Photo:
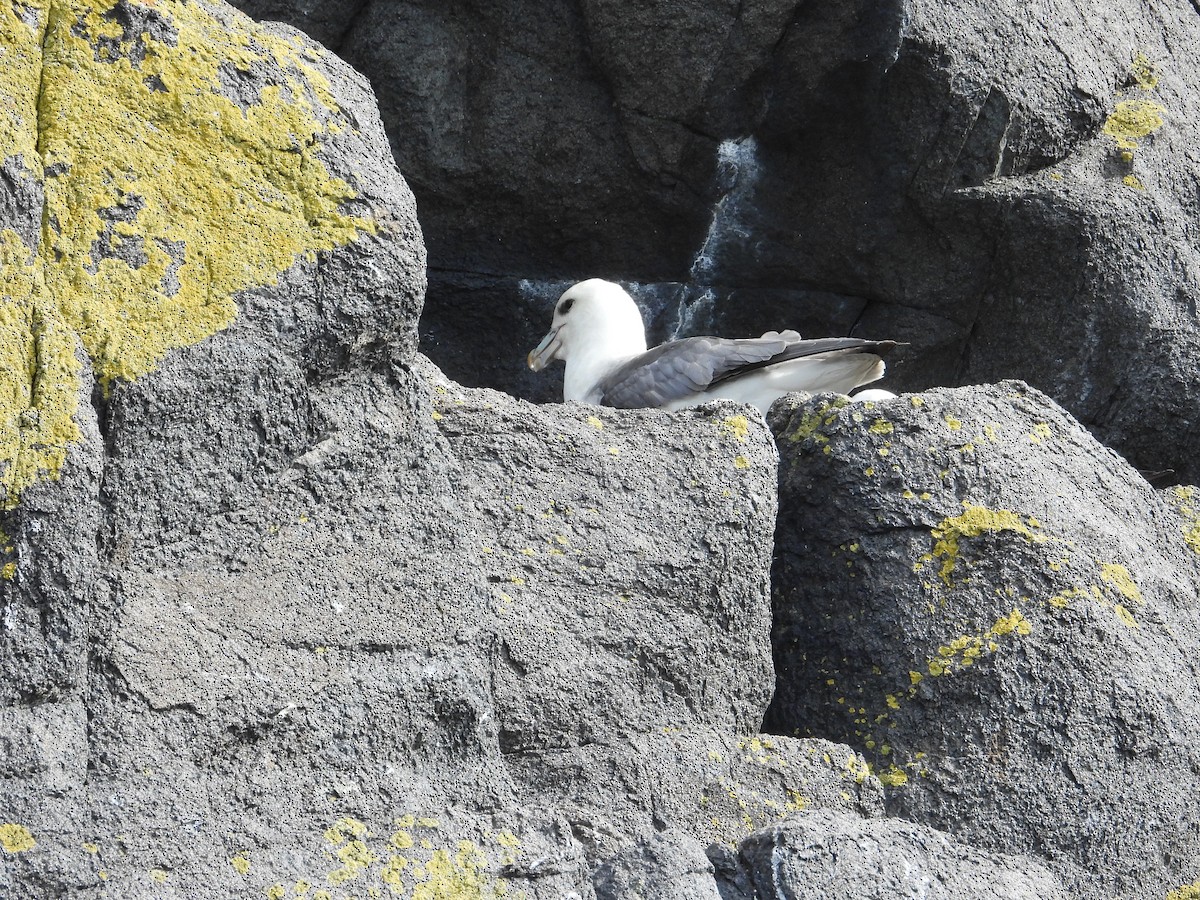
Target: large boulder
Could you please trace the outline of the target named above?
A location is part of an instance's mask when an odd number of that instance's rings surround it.
[[[831,396],[783,401],[771,413],[781,453],[781,510],[774,581],[777,690],[767,723],[781,733],[841,740],[863,749],[889,790],[888,811],[945,831],[978,848],[1041,857],[1079,897],[1156,897],[1200,875],[1200,738],[1195,653],[1200,636],[1200,558],[1187,541],[1195,522],[1188,490],[1160,496],[1124,460],[1100,444],[1048,398],[1020,382],[933,392],[852,405]]]

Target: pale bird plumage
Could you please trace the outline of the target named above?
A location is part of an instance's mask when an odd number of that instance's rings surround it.
[[[565,361],[564,400],[625,408],[654,407],[677,410],[720,398],[753,405],[765,413],[776,398],[793,391],[846,393],[883,377],[883,357],[896,343],[843,337],[803,340],[795,331],[769,332],[760,338],[742,339],[700,337],[668,342],[648,350],[641,315],[633,299],[618,285],[598,278],[576,284],[563,293],[556,305],[551,330],[528,356],[529,367],[538,372],[556,358]]]

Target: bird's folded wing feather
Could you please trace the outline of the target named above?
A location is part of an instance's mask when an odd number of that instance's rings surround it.
[[[780,334],[772,333],[756,339],[725,339],[713,337],[697,337],[660,345],[628,361],[600,382],[600,404],[621,408],[655,407],[705,391],[711,386],[749,371],[791,359],[839,351],[873,352],[881,356],[895,345],[891,342],[871,342],[856,338],[827,338],[801,341],[794,331]]]

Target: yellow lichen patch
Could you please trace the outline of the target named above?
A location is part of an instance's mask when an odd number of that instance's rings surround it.
[[[151,372],[169,349],[197,342],[227,326],[236,314],[235,292],[272,283],[300,258],[349,243],[361,230],[374,231],[374,222],[344,214],[341,207],[355,195],[344,181],[331,177],[314,150],[330,132],[335,111],[327,80],[289,43],[246,22],[247,35],[231,31],[201,4],[160,0],[147,13],[148,21],[160,23],[160,33],[127,33],[107,9],[112,3],[65,0],[51,4],[46,37],[40,117],[43,164],[64,174],[46,180],[47,229],[43,254],[57,258],[46,270],[47,283],[65,318],[81,334],[102,384]],[[223,94],[223,69],[246,71],[263,64],[279,67],[278,82],[265,84],[246,108]],[[128,252],[105,254],[106,242]]]
[[[1183,520],[1182,529],[1185,542],[1193,552],[1200,553],[1200,511],[1197,507],[1196,498],[1196,488],[1192,486],[1178,486],[1173,491],[1169,498]]]
[[[351,817],[343,817],[332,826],[324,832],[325,840],[337,847],[352,838],[362,838],[368,835],[368,829],[365,824]]]
[[[1113,139],[1119,149],[1132,152],[1139,146],[1138,141],[1157,131],[1164,123],[1162,116],[1164,108],[1160,105],[1147,100],[1137,99],[1119,102],[1102,127],[1102,132]]]
[[[1200,879],[1191,884],[1183,885],[1171,891],[1166,895],[1165,900],[1200,900]]]
[[[589,415],[586,420],[587,424],[598,430],[602,430],[604,427],[604,423],[600,419],[593,415]]]
[[[734,464],[735,468],[743,470],[749,468],[751,464],[745,456],[740,454],[734,458]]]
[[[0,846],[6,853],[16,853],[29,851],[36,847],[36,842],[28,828],[22,825],[13,823],[0,824]]]
[[[1038,422],[1034,427],[1033,431],[1028,434],[1028,438],[1032,443],[1041,444],[1052,436],[1052,432],[1048,424],[1044,422]]]
[[[452,854],[443,849],[435,850],[430,859],[418,872],[418,881],[413,885],[412,900],[441,900],[445,898],[478,898],[482,900],[502,896],[507,892],[505,883],[493,878],[487,871],[487,859],[476,845],[468,841],[460,841],[456,853]]]
[[[877,434],[891,434],[894,430],[892,423],[882,418],[876,420],[870,425],[868,430],[872,433]]]
[[[239,875],[246,875],[250,870],[251,866],[249,861],[244,854],[240,853],[234,856],[229,860],[230,864]]]
[[[961,420],[951,416],[946,416],[944,420],[948,428],[952,431],[957,431],[961,429],[962,425]]]
[[[749,430],[749,423],[747,419],[744,415],[729,416],[721,421],[720,426],[722,432],[731,435],[738,443],[744,443],[747,438]]]
[[[357,839],[347,841],[337,849],[336,856],[342,862],[342,866],[328,873],[327,880],[332,884],[337,884],[356,879],[366,871],[369,866],[375,862],[377,858],[369,849],[365,842]]]
[[[282,884],[276,884],[264,890],[267,900],[283,900],[287,896],[287,892],[285,888]]]
[[[1128,627],[1133,628],[1139,627],[1136,620],[1127,608],[1120,604],[1114,605],[1114,611],[1119,621]]]
[[[0,484],[4,509],[16,506],[23,491],[37,481],[57,478],[66,459],[66,448],[81,435],[75,421],[80,364],[76,356],[77,339],[48,294],[40,263],[16,233],[7,229],[0,230],[0,437]]]
[[[1031,634],[1032,626],[1021,612],[1014,608],[1010,613],[997,619],[991,627],[976,635],[962,635],[939,647],[935,656],[927,660],[927,672],[935,678],[972,666],[983,654],[994,652],[999,649],[997,638],[1015,634],[1023,636]],[[915,689],[918,679],[912,682]]]
[[[1100,574],[1103,581],[1117,590],[1122,596],[1131,601],[1139,604],[1144,602],[1141,592],[1128,570],[1124,565],[1107,563],[1101,565]]]
[[[41,49],[45,24],[45,9],[32,3],[20,5],[0,2],[0,98],[0,162],[19,155],[25,168],[37,177],[41,175],[40,159],[37,154],[37,135],[38,131],[37,98],[40,82]]]
[[[886,786],[893,787],[900,787],[906,784],[909,780],[908,775],[902,770],[893,764],[886,769],[875,773],[880,782]]]
[[[1127,186],[1140,191],[1145,189],[1144,185],[1138,177],[1132,174],[1127,174],[1122,178],[1122,182]]]
[[[849,400],[838,399],[830,403],[824,403],[817,411],[804,415],[798,424],[788,432],[787,437],[791,444],[810,439],[819,444],[828,443],[829,438],[820,429],[833,424],[837,419],[836,413],[848,404]]]
[[[240,290],[271,284],[299,259],[346,244],[375,223],[342,211],[354,194],[347,183],[331,176],[316,153],[327,136],[341,129],[328,83],[301,48],[244,20],[236,33],[203,4],[164,0],[135,6],[134,20],[148,25],[126,29],[108,1],[60,0],[47,4],[0,5],[0,159],[19,154],[36,177],[45,169],[41,246],[38,257],[11,230],[0,231],[0,337],[4,377],[0,387],[0,464],[8,507],[33,481],[56,477],[78,431],[73,421],[79,376],[76,346],[81,341],[103,386],[152,371],[169,349],[195,343],[226,327],[237,313],[234,297]],[[262,64],[277,71],[245,108],[222,87],[232,71],[249,72]]]
[[[159,884],[165,884],[169,878],[169,874],[167,871],[160,869],[152,869],[150,873],[152,880]]]
[[[1158,85],[1158,78],[1157,69],[1153,62],[1139,50],[1134,56],[1131,65],[1130,73],[1137,86],[1144,90],[1152,90]]]
[[[1037,534],[1015,513],[1008,510],[994,510],[964,501],[965,512],[958,516],[946,518],[930,531],[935,544],[928,558],[941,560],[939,575],[947,587],[953,587],[952,575],[958,563],[960,543],[963,538],[977,537],[986,533],[1015,533],[1028,541],[1040,543],[1046,540],[1044,536]],[[914,569],[921,567],[919,562]]]

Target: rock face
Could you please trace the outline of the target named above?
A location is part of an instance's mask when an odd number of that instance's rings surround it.
[[[489,389],[461,387],[416,351],[427,261],[412,194],[394,164],[366,80],[287,26],[261,26],[215,2],[57,0],[0,9],[0,375],[0,895],[6,898],[499,898],[709,897],[860,896],[881,872],[896,895],[935,885],[1008,897],[1183,897],[1197,888],[1195,606],[1200,529],[1194,488],[1156,493],[1045,396],[1020,384],[915,395],[870,408],[797,398],[775,411],[775,437],[754,411],[725,404],[679,414],[535,405]],[[862,95],[952,65],[900,52],[962,25],[923,10],[901,22],[893,10],[661,3],[643,8],[589,1],[580,7],[350,4],[301,7],[304,22],[361,56],[415,56],[425,80],[393,79],[387,107],[428,109],[411,131],[416,185],[456,182],[444,205],[430,204],[440,288],[456,285],[493,351],[512,335],[486,314],[511,252],[532,273],[520,326],[537,338],[534,302],[574,271],[547,256],[572,246],[581,267],[632,259],[661,284],[644,290],[659,331],[682,331],[710,317],[772,315],[803,301],[812,322],[881,315],[887,293],[855,294],[888,255],[870,251],[849,282],[788,282],[785,202],[829,204],[863,186],[780,187],[798,130],[764,124],[820,109],[827,89]],[[1147,106],[1127,107],[1105,138],[1036,114],[1040,101],[1075,103],[1049,87],[1015,112],[1010,174],[1028,189],[1041,146],[1102,148],[1153,123]],[[738,255],[742,231],[781,279],[746,280],[744,305],[704,305]],[[862,137],[830,108],[829,132],[805,137],[825,159]],[[1128,92],[1166,90],[1160,70],[1140,69]],[[554,216],[537,217],[547,183],[561,194]],[[556,143],[536,141],[537,122],[560,123]],[[885,203],[864,247],[887,231]],[[497,171],[522,190],[496,193]],[[653,89],[643,59],[661,59]],[[814,58],[802,37],[832,50]]]
[[[5,134],[0,283],[5,344],[0,717],[0,894],[18,900],[55,897],[448,896],[592,897],[595,868],[627,846],[671,828],[691,855],[689,880],[716,892],[717,875],[695,855],[813,804],[879,816],[883,793],[860,756],[845,746],[757,734],[771,694],[769,566],[776,513],[776,447],[759,416],[730,405],[678,416],[530,405],[494,391],[460,389],[414,351],[426,260],[410,192],[390,158],[366,83],[328,53],[283,26],[259,27],[229,8],[205,4],[1,4],[4,89],[21,129]]]
[[[983,896],[1013,900],[1066,900],[1067,895],[1052,874],[1029,860],[983,853],[931,829],[891,819],[865,820],[825,810],[795,816],[752,835],[742,844],[742,857],[750,871],[759,896],[818,900],[867,896],[890,900],[917,896],[943,900],[966,896]]]
[[[985,849],[1043,857],[1076,897],[1159,896],[1196,877],[1200,846],[1196,647],[1200,629],[1195,599],[1200,582],[1194,518],[1178,514],[1187,491],[1158,496],[1123,460],[1102,446],[1049,399],[1019,382],[990,387],[932,391],[871,405],[849,405],[832,397],[778,404],[771,414],[781,450],[781,516],[774,578],[777,691],[767,723],[784,734],[813,734],[865,748],[890,791],[888,810]]]
[[[906,390],[1018,377],[1045,391],[1145,471],[1171,470],[1185,482],[1199,479],[1200,424],[1193,401],[1200,283],[1194,174],[1200,162],[1200,21],[1186,3],[1163,8],[1121,0],[1101,14],[1054,0],[1032,17],[1020,2],[858,2],[828,7],[787,0],[747,4],[662,0],[637,5],[601,0],[564,5],[523,0],[503,7],[463,0],[455,3],[365,3],[339,28],[339,51],[372,79],[400,167],[414,183],[430,248],[431,290],[422,327],[426,350],[453,378],[538,399],[556,398],[560,385],[529,379],[518,352],[492,363],[495,335],[518,349],[533,345],[563,284],[594,275],[628,281],[655,321],[653,337],[708,332],[741,335],[787,326],[810,335],[854,333],[909,342],[906,353],[891,363],[893,385]],[[309,4],[244,2],[245,8],[328,33]]]

